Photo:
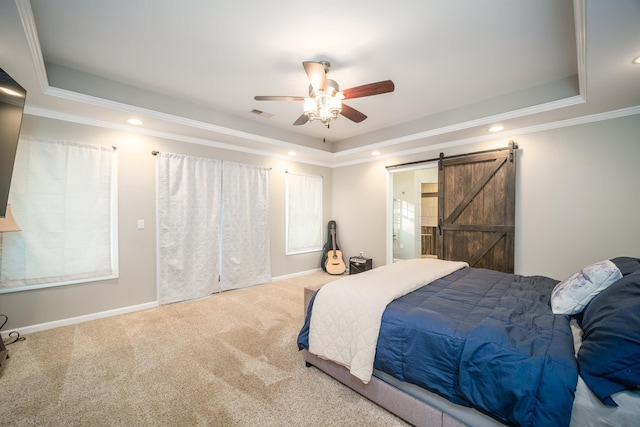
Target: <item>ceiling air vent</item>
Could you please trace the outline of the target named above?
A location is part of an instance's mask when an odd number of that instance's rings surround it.
[[[273,114],[256,109],[254,109],[250,111],[250,113],[261,116],[262,117],[267,119],[273,117]]]

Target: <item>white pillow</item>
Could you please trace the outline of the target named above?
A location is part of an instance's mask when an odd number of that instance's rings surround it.
[[[554,288],[551,295],[551,306],[554,314],[565,314],[572,315],[580,313],[593,298],[605,289],[621,278],[622,274],[615,264],[609,260],[605,260],[589,265],[558,284]]]

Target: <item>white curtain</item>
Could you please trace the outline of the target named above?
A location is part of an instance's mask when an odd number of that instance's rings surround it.
[[[323,181],[321,176],[315,176],[287,173],[285,178],[286,220],[286,255],[317,251],[322,250],[322,237],[323,233],[322,212]]]
[[[221,248],[221,273],[220,290],[225,290],[246,287],[271,281],[270,255],[269,169],[254,166],[229,162],[223,162],[223,212]]]
[[[221,174],[222,162],[217,160],[170,154],[158,153],[157,219],[158,235],[158,300],[162,304],[203,297],[214,292],[217,286],[219,273],[220,211],[221,197]]]
[[[217,291],[246,287],[271,281],[269,243],[269,174],[268,169],[210,159],[160,153],[158,165],[158,299],[161,304],[203,297]]]
[[[21,232],[3,233],[0,257],[0,291],[29,289],[117,277],[117,207],[116,188],[117,155],[114,148],[87,144],[21,136],[16,156],[9,202]]]

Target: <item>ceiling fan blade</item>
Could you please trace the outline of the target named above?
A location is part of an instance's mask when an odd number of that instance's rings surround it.
[[[340,114],[349,119],[357,123],[361,122],[367,118],[367,116],[359,111],[343,103],[342,106],[342,110]]]
[[[255,96],[254,99],[260,101],[303,101],[305,97],[293,96]]]
[[[316,91],[321,90],[326,93],[327,87],[327,79],[326,74],[325,67],[323,63],[310,61],[304,61],[303,64],[306,73],[309,79],[311,85]]]
[[[304,124],[308,122],[309,118],[307,115],[303,114],[292,124],[295,126],[303,125]]]
[[[395,88],[394,84],[391,80],[379,81],[381,82],[372,83],[347,89],[342,91],[344,95],[344,99],[350,99],[369,96],[381,94],[391,92],[393,92]]]

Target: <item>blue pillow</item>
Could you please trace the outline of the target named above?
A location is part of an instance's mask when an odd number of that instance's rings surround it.
[[[625,276],[594,298],[584,311],[582,321],[583,341],[578,354],[578,363],[580,374],[585,382],[604,405],[617,406],[610,396],[619,391],[638,388],[640,382],[640,269]]]

